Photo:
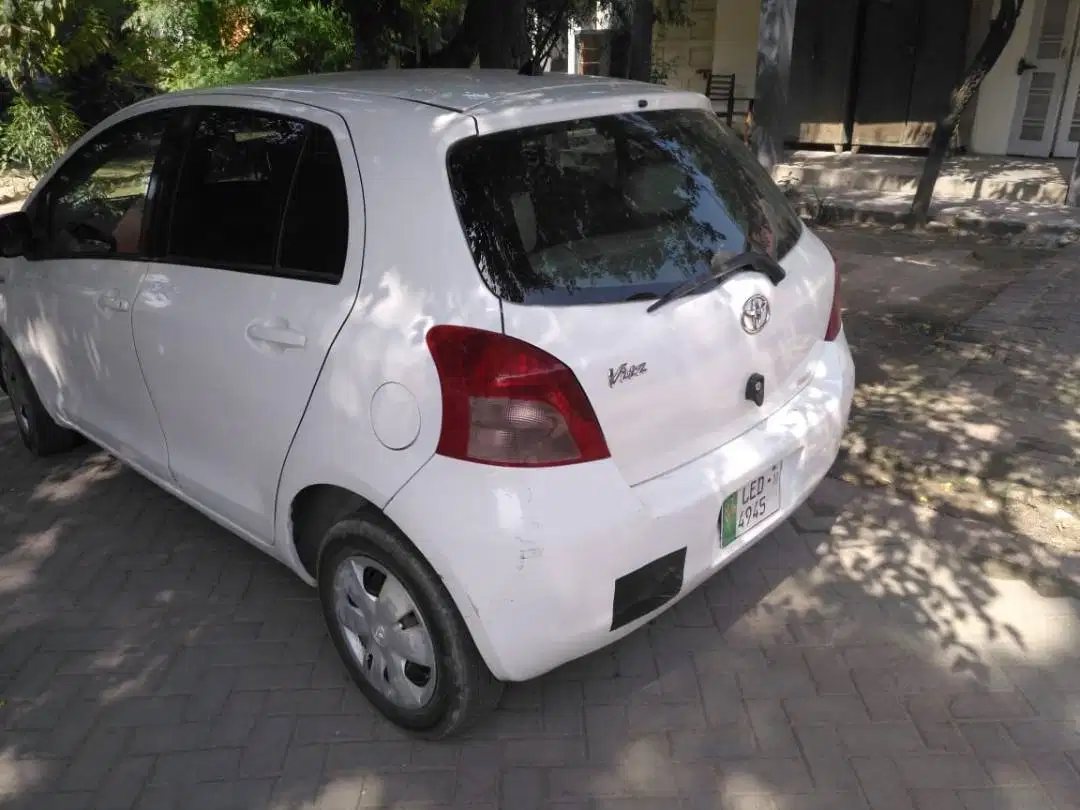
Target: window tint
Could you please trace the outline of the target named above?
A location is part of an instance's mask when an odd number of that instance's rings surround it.
[[[308,128],[304,122],[242,109],[210,108],[203,111],[186,151],[177,184],[167,251],[170,256],[193,263],[254,268],[273,267],[284,211]]]
[[[715,256],[754,249],[782,259],[800,237],[802,224],[786,199],[742,143],[705,110],[676,110],[599,117],[469,138],[452,147],[448,162],[452,189],[468,243],[485,283],[499,296],[512,302],[554,304],[602,303],[658,295],[686,279],[707,273]]]
[[[285,270],[311,273],[324,280],[336,283],[341,279],[347,250],[349,223],[346,184],[338,151],[331,131],[313,124],[311,132],[304,146],[283,226],[279,264]]]
[[[40,253],[45,257],[78,256],[134,256],[139,254],[143,224],[143,214],[152,172],[171,112],[163,111],[142,116],[122,122],[85,145],[62,166],[43,191],[40,204],[32,215],[41,238]]]

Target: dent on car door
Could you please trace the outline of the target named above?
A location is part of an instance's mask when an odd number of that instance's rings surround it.
[[[171,471],[178,485],[195,500],[253,540],[272,543],[274,508],[280,471],[328,350],[356,296],[360,270],[345,259],[348,251],[360,249],[359,205],[350,206],[351,190],[360,184],[345,124],[333,114],[294,105],[275,104],[273,112],[256,108],[250,99],[235,106],[204,107],[194,120],[168,215],[167,243],[147,276],[134,309],[135,340],[169,445]]]
[[[128,117],[89,140],[64,162],[36,196],[29,212],[35,233],[34,244],[25,264],[28,283],[20,306],[25,322],[27,352],[38,373],[30,372],[41,395],[54,394],[54,412],[117,454],[157,475],[167,474],[167,458],[162,431],[143,379],[132,336],[131,307],[147,265],[142,248],[143,213],[160,148],[173,114],[165,110]]]

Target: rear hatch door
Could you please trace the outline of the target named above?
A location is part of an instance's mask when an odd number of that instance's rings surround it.
[[[698,108],[600,116],[484,135],[456,144],[450,156],[451,181],[468,240],[486,283],[503,301],[505,333],[546,350],[572,369],[591,400],[614,460],[630,484],[647,480],[707,453],[753,427],[789,400],[810,378],[810,366],[824,339],[834,291],[834,264],[826,248],[804,228],[789,204],[746,148],[711,114]],[[729,257],[749,251],[768,257],[785,271],[778,284],[756,270],[744,271],[648,311],[658,298],[689,279],[705,279]]]

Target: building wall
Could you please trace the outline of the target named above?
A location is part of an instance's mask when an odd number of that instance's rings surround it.
[[[971,19],[967,39],[966,64],[971,64],[988,31],[993,14],[996,10],[996,0],[972,0]],[[953,142],[969,151],[974,151],[972,139],[978,104],[978,95],[962,114],[957,130],[957,134]]]
[[[723,74],[734,73],[736,78],[736,95],[742,97],[753,97],[756,77],[758,32],[761,4],[760,0],[716,0],[714,35],[714,49],[711,67],[714,73]]]
[[[1021,78],[1016,73],[1016,65],[1027,49],[1030,38],[1036,2],[1026,2],[1013,35],[999,59],[982,83],[977,100],[971,143],[972,151],[979,154],[1002,155],[1007,153],[1012,122],[1014,117]]]
[[[714,73],[735,73],[736,92],[739,97],[754,97],[760,0],[684,0],[693,23],[690,27],[674,26],[667,28],[658,27],[654,33],[654,60],[656,64],[671,63],[667,85],[704,92],[705,81],[698,71],[711,69]],[[1036,2],[1027,2],[1014,34],[997,64],[984,81],[978,97],[961,121],[958,141],[976,154],[1006,154],[1020,81],[1014,67],[1027,48]],[[996,10],[997,0],[974,0],[967,52],[968,59],[973,57],[986,33],[990,18]],[[576,72],[577,43],[575,31],[571,31],[568,44],[569,72]],[[593,30],[606,28],[613,22],[599,15],[592,26]]]
[[[667,85],[704,93],[707,79],[698,72],[712,70],[715,49],[714,45],[715,27],[718,5],[726,0],[685,0],[687,12],[693,24],[687,26],[657,27],[654,31],[653,52],[654,66],[668,65]]]

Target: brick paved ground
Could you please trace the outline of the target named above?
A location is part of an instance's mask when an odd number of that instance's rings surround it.
[[[85,451],[48,465],[28,459],[0,402],[0,788],[0,810],[91,808],[286,810],[376,807],[571,808],[903,809],[908,810],[1080,808],[1080,604],[1052,582],[1009,578],[1012,569],[978,564],[974,552],[1012,544],[1047,569],[1076,571],[1075,561],[1004,532],[831,480],[795,519],[642,633],[539,680],[509,689],[500,712],[468,740],[439,745],[410,742],[378,719],[344,680],[311,593],[279,567],[100,453]]]
[[[55,466],[27,461],[8,421],[0,426],[0,482],[4,535],[0,572],[0,682],[5,730],[0,755],[0,808],[280,809],[436,806],[521,809],[536,807],[941,808],[957,807],[1066,808],[1080,804],[1080,621],[1074,600],[1039,596],[1023,581],[991,579],[957,550],[968,529],[961,523],[829,481],[808,510],[644,632],[536,682],[511,688],[494,720],[464,742],[438,745],[409,742],[377,719],[343,679],[310,593],[285,572],[101,454],[81,454]]]
[[[840,230],[823,233],[841,259],[846,318],[855,350],[859,385],[844,456],[834,473],[852,482],[899,491],[954,514],[989,520],[1031,540],[1080,552],[1080,306],[1080,249],[1040,250],[943,237],[929,238],[885,231]]]

